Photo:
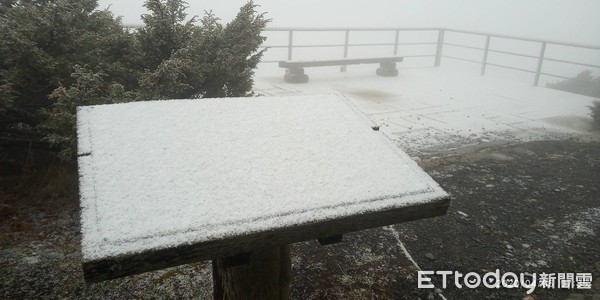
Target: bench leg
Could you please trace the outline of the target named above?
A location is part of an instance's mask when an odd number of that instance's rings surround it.
[[[249,254],[247,263],[239,265],[231,265],[226,258],[221,258],[213,260],[214,300],[231,299],[289,299],[289,286],[291,279],[291,258],[289,245],[284,246],[258,250]]]
[[[385,63],[380,63],[380,67],[376,69],[376,74],[380,76],[389,77],[391,77],[398,76],[399,72],[396,68],[396,63],[394,62],[387,62]]]
[[[309,77],[304,73],[304,69],[302,68],[287,68],[284,76],[284,80],[289,83],[307,83],[309,79]]]

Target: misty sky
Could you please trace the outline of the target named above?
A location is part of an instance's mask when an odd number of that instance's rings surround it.
[[[345,27],[446,27],[517,35],[589,44],[600,45],[600,0],[462,0],[458,1],[442,0],[382,0],[360,1],[336,0],[303,0],[299,1],[273,0],[255,0],[261,6],[258,11],[267,12],[267,16],[273,20],[270,26],[320,27],[324,26]],[[189,0],[188,14],[202,16],[205,10],[211,10],[224,21],[230,20],[246,0],[211,0],[197,1]],[[140,15],[147,11],[142,7],[144,0],[99,0],[100,8],[106,8],[110,4],[110,10],[119,16],[123,16],[123,22],[127,24],[141,24]]]

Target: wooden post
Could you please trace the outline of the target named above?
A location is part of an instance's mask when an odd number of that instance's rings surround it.
[[[227,258],[220,258],[213,261],[214,300],[235,299],[289,299],[289,286],[291,279],[291,258],[289,245],[284,246],[268,248],[256,250],[249,254],[247,263],[244,264],[231,266]]]

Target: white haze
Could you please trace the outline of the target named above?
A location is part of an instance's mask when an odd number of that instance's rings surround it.
[[[440,0],[378,0],[368,1],[322,0],[285,1],[281,0],[255,0],[260,6],[259,11],[267,13],[267,17],[272,19],[270,26],[302,27],[446,27],[515,35],[570,42],[600,45],[600,0],[463,0],[458,1]],[[246,0],[218,0],[196,1],[189,0],[188,14],[202,16],[205,11],[211,10],[225,22],[231,20]],[[101,10],[108,7],[114,14],[122,17],[125,24],[141,24],[140,15],[147,12],[143,6],[144,0],[117,1],[113,0],[99,0]]]

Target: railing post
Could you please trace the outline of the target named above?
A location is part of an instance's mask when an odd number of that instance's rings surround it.
[[[292,56],[293,40],[293,30],[291,30],[289,31],[288,46],[288,60],[292,60]]]
[[[542,68],[543,61],[544,59],[546,44],[546,42],[542,42],[541,46],[540,53],[538,60],[534,83],[534,86],[538,86]]]
[[[396,30],[395,33],[394,51],[394,56],[396,56],[398,51],[399,35],[399,30]]]
[[[438,32],[438,39],[436,53],[435,63],[435,67],[439,67],[441,63],[442,55],[443,51],[444,37],[445,30],[443,29],[439,29]]]
[[[485,46],[483,58],[482,62],[481,75],[485,75],[487,61],[488,57],[488,53],[489,49],[490,41],[491,36],[489,35],[486,36],[486,41]]]
[[[347,30],[345,32],[345,36],[344,53],[344,58],[347,58],[348,54],[349,40],[349,36],[350,32],[351,31]],[[346,72],[347,68],[347,66],[346,65],[342,65],[340,69],[341,72]]]

